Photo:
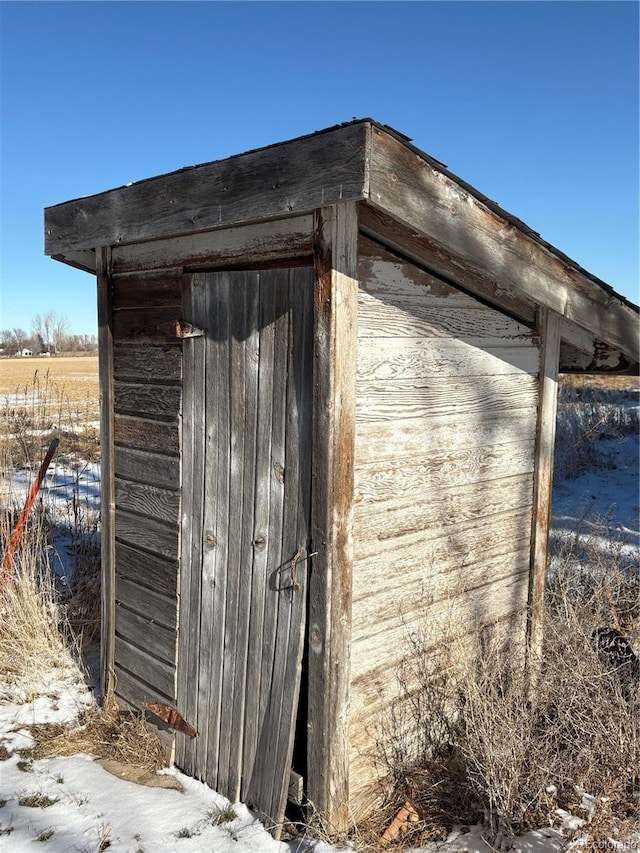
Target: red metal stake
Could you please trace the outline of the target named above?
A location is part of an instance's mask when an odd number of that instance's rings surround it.
[[[32,485],[26,500],[24,507],[12,532],[8,546],[4,556],[2,572],[0,575],[0,588],[4,585],[7,576],[13,564],[13,555],[17,546],[22,531],[51,461],[56,451],[59,444],[59,438],[54,438],[51,442],[47,452],[42,462],[36,479]]]

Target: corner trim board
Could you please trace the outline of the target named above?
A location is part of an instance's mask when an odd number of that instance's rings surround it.
[[[98,365],[99,373],[101,456],[101,560],[102,582],[101,616],[101,683],[104,696],[114,688],[115,610],[115,491],[114,468],[114,405],[113,350],[113,301],[111,267],[111,251],[109,247],[98,247],[96,252],[97,294],[99,355]]]
[[[532,538],[528,609],[528,629],[527,644],[529,677],[530,685],[534,685],[541,658],[544,596],[547,577],[548,551],[553,475],[553,465],[556,425],[558,376],[561,316],[544,308],[540,309],[539,330],[542,342],[539,381],[539,396],[533,503]]]
[[[334,831],[344,829],[349,825],[348,720],[353,552],[353,469],[355,426],[356,329],[358,284],[357,277],[357,210],[354,201],[318,209],[315,214],[314,357],[314,407],[312,493],[312,530],[314,557],[310,576],[309,635],[309,693],[307,795],[314,808]]]

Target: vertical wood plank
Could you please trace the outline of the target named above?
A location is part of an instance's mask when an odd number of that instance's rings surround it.
[[[273,515],[273,535],[279,536],[280,548],[278,563],[271,568],[265,610],[265,641],[262,660],[260,729],[254,767],[246,792],[247,801],[275,823],[272,832],[277,838],[284,813],[296,725],[301,674],[305,619],[307,552],[310,529],[310,481],[312,402],[312,270],[289,270],[279,284],[279,297],[274,303],[279,326],[274,358],[274,425],[273,460],[276,479],[282,488],[272,495],[271,508]],[[292,576],[292,559],[300,551],[301,557]]]
[[[245,767],[245,782],[243,795],[248,803],[275,820],[275,814],[269,811],[270,796],[276,771],[273,762],[270,767],[265,761],[273,744],[274,706],[277,691],[274,682],[274,662],[278,652],[278,643],[287,642],[287,637],[278,637],[278,617],[282,594],[279,590],[281,563],[287,556],[283,551],[283,533],[285,485],[289,475],[286,469],[285,449],[287,366],[288,339],[291,319],[288,301],[288,279],[286,271],[262,271],[260,275],[261,329],[269,328],[273,337],[269,349],[261,352],[260,361],[270,358],[268,369],[269,385],[264,385],[260,376],[261,406],[265,404],[270,416],[269,456],[262,463],[262,488],[258,486],[258,508],[265,501],[268,508],[268,516],[259,538],[266,534],[266,572],[263,578],[254,578],[260,585],[265,584],[262,615],[258,618],[262,625],[259,647],[253,665],[257,669],[247,683],[247,696],[257,695],[257,721],[253,755],[249,756],[251,770]],[[265,452],[259,439],[258,444],[259,456]]]
[[[196,337],[184,341],[183,422],[185,426],[182,433],[182,524],[179,584],[178,656],[177,677],[177,703],[181,713],[198,731],[205,721],[198,719],[199,633],[201,601],[201,576],[204,499],[204,429],[203,406],[206,384],[205,361],[206,337]],[[183,308],[187,319],[201,326],[206,307],[206,289],[203,275],[185,277]],[[200,737],[193,739],[179,733],[176,738],[176,761],[190,775],[197,775],[197,759]]]
[[[310,579],[309,638],[308,797],[334,831],[346,828],[349,821],[348,739],[347,720],[349,689],[349,644],[351,625],[352,546],[357,304],[357,209],[353,202],[316,210],[314,239],[315,289],[313,478],[312,482],[312,547],[315,552]]]
[[[246,681],[254,680],[253,688],[247,687],[245,718],[245,732],[243,750],[243,774],[246,786],[252,778],[260,731],[260,685],[265,606],[270,568],[268,546],[269,521],[271,512],[271,483],[273,384],[273,367],[275,347],[275,329],[265,310],[266,290],[261,272],[260,279],[259,335],[259,351],[255,475],[255,492],[256,496],[252,544],[253,550],[250,599],[251,621],[248,655],[249,667]]]
[[[280,594],[278,617],[278,637],[273,677],[278,702],[273,715],[271,747],[273,758],[267,753],[266,766],[279,762],[287,771],[291,764],[299,703],[303,648],[306,622],[307,563],[311,516],[310,510],[311,432],[306,427],[312,423],[313,399],[312,371],[313,362],[309,355],[312,351],[313,325],[313,293],[312,280],[308,270],[291,270],[289,274],[291,315],[287,364],[284,519],[283,530],[283,556],[287,561],[280,572],[279,585],[284,592]],[[288,785],[282,785],[282,775],[272,774],[272,784],[269,797],[273,815],[284,816]],[[288,560],[302,549],[302,559],[296,566],[294,579]],[[306,714],[306,696],[304,702]]]
[[[229,738],[228,781],[227,787],[231,799],[240,799],[243,774],[242,758],[244,742],[244,726],[248,667],[253,668],[254,662],[248,660],[251,588],[251,567],[253,558],[254,512],[256,497],[256,436],[258,404],[259,318],[259,277],[254,273],[236,273],[237,281],[233,289],[242,302],[237,309],[240,314],[232,330],[236,354],[232,360],[232,369],[237,378],[232,381],[232,422],[244,433],[233,440],[232,452],[236,457],[232,464],[236,470],[241,493],[232,506],[230,521],[230,548],[233,543],[236,574],[234,589],[235,601],[230,601],[232,616],[226,623],[233,625],[235,631],[232,670],[226,670],[225,679],[231,694],[223,712],[230,706],[227,718],[239,720],[234,738]],[[234,387],[242,379],[242,394]]]
[[[309,543],[312,412],[313,270],[308,268],[260,271],[221,271],[193,277],[190,319],[208,329],[204,352],[185,354],[183,473],[185,534],[182,545],[184,565],[181,612],[179,698],[198,725],[194,748],[181,739],[178,757],[193,763],[193,773],[229,798],[245,800],[277,826],[283,817],[293,744],[300,679],[304,625],[306,560],[299,565],[299,588],[294,592],[289,576],[291,561],[300,547],[305,554]]]
[[[263,733],[269,729],[265,724],[270,697],[273,687],[273,668],[276,649],[278,612],[281,596],[277,592],[280,580],[280,566],[287,555],[283,553],[283,534],[285,481],[287,473],[285,469],[286,420],[287,355],[290,324],[286,273],[269,271],[261,274],[261,296],[264,301],[265,320],[270,320],[274,330],[274,341],[272,371],[272,385],[269,391],[272,397],[271,444],[270,467],[269,473],[270,511],[267,534],[268,570],[262,641],[261,660],[259,717]]]
[[[247,292],[251,275],[244,273],[231,274],[228,289],[229,336],[227,345],[229,354],[229,420],[229,465],[227,578],[222,659],[223,672],[221,687],[221,731],[218,762],[218,787],[230,800],[237,800],[240,795],[241,766],[239,762],[242,740],[241,726],[231,737],[225,727],[230,720],[242,720],[244,707],[242,684],[238,684],[238,678],[244,669],[246,652],[242,645],[246,640],[247,608],[243,599],[248,588],[245,566],[242,557],[250,554],[241,535],[245,510],[252,515],[253,487],[246,496],[244,479],[245,444],[255,441],[255,435],[248,435],[245,404],[247,378],[245,352],[247,348]],[[219,280],[229,275],[222,273]]]
[[[229,301],[230,277],[228,273],[207,276],[209,338],[207,356],[206,426],[205,503],[205,540],[210,543],[205,549],[203,564],[203,593],[200,646],[201,662],[201,683],[199,687],[199,702],[201,709],[207,709],[206,779],[214,788],[219,789],[219,754],[221,739],[221,715],[223,678],[225,651],[225,628],[229,543],[230,453],[230,330]],[[225,731],[223,737],[230,737],[232,733]]]
[[[102,589],[101,612],[101,676],[103,695],[113,688],[115,632],[115,527],[114,432],[114,416],[113,412],[114,392],[113,367],[113,303],[110,247],[97,247],[96,252],[97,274],[97,300],[98,322],[101,456],[101,553]]]
[[[560,342],[560,316],[546,308],[540,308],[539,325],[541,339],[541,360],[539,378],[539,399],[534,484],[532,538],[528,609],[528,662],[530,686],[534,685],[541,658],[544,597],[547,574],[549,532],[553,477],[553,463],[556,425],[559,352]]]

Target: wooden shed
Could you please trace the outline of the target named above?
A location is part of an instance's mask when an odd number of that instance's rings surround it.
[[[398,668],[409,650],[406,634],[445,603],[478,624],[510,620],[515,637],[538,645],[546,560],[558,373],[563,371],[628,372],[638,369],[638,310],[395,130],[366,119],[45,209],[46,254],[97,275],[101,382],[103,606],[102,670],[124,707],[156,702],[173,708],[198,731],[195,737],[168,729],[177,765],[232,799],[242,799],[275,823],[282,817],[291,768],[301,775],[307,800],[337,828],[362,816],[375,801],[378,771],[375,730],[396,693]]]

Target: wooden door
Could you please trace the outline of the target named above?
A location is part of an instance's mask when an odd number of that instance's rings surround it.
[[[283,817],[297,711],[304,632],[307,561],[309,543],[313,377],[313,270],[306,267],[263,271],[210,272],[193,275],[185,292],[185,317],[207,332],[185,342],[183,420],[183,506],[179,618],[178,709],[199,732],[194,739],[177,735],[177,764],[235,802],[240,799],[277,824]]]

